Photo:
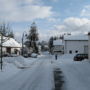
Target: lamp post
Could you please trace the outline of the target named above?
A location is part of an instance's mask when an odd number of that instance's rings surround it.
[[[23,57],[23,53],[24,45],[24,37],[27,36],[26,32],[24,30],[22,37],[22,55]]]
[[[1,66],[1,72],[2,70],[3,63],[2,58],[2,49],[3,45],[2,47],[3,41],[3,35],[1,33],[1,62],[0,60]]]

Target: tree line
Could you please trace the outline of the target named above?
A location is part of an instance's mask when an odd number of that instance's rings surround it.
[[[0,34],[2,34],[4,36],[14,38],[14,34],[12,29],[11,28],[9,24],[3,23],[4,24],[0,24]]]

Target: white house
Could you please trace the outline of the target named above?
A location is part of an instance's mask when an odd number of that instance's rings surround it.
[[[75,36],[70,35],[69,36],[65,36],[64,39],[64,52],[67,53],[88,53],[88,36],[86,35],[78,35],[80,36],[76,35],[77,36],[73,35]]]
[[[3,46],[2,51],[3,49],[3,53],[6,53],[13,54],[11,53],[16,54],[20,54],[21,50],[21,46],[15,39],[6,37],[3,37],[4,40],[2,41],[4,41],[2,45]]]
[[[54,40],[53,43],[54,48],[53,46],[53,52],[56,53],[58,53],[63,54],[64,52],[64,43],[63,45],[62,40],[58,39],[59,40]]]

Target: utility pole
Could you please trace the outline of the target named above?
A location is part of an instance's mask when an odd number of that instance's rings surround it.
[[[23,55],[23,42],[24,34],[23,32],[22,39],[22,57]]]
[[[2,57],[2,52],[3,44],[2,46],[3,42],[3,35],[1,33],[1,63],[0,61],[1,65],[1,70],[2,72],[3,61],[2,62],[3,55]]]
[[[24,53],[23,54],[24,46],[24,37],[27,36],[26,32],[24,30],[22,37],[22,57]]]
[[[88,58],[90,61],[90,32],[88,32]]]

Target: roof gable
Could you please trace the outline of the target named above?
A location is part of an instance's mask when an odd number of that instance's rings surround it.
[[[3,46],[8,47],[17,47],[18,48],[22,46],[15,40],[16,39],[10,38],[5,42],[4,41]]]

